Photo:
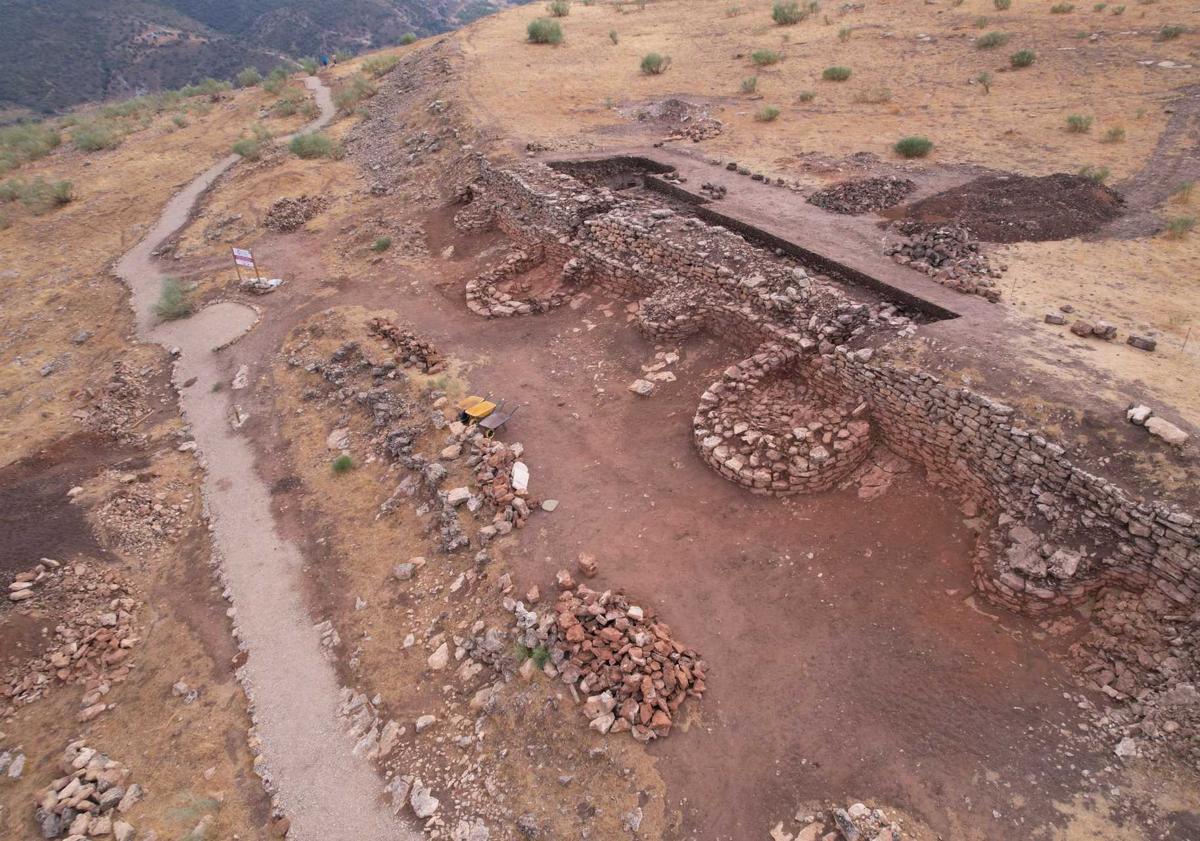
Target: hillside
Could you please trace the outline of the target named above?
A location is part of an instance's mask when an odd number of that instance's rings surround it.
[[[397,43],[408,31],[424,35],[442,32],[506,4],[481,0],[346,0],[334,4],[311,0],[145,0],[56,0],[46,3],[0,0],[0,44],[7,70],[0,78],[0,108],[15,106],[47,113],[85,101],[126,96],[193,83],[204,77],[228,78],[249,64],[266,71],[286,57],[297,58],[342,50],[356,52]]]

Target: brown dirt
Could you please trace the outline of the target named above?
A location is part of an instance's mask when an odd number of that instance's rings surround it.
[[[1068,239],[1090,233],[1121,215],[1123,200],[1116,192],[1082,176],[1059,173],[1046,176],[995,175],[987,176],[885,213],[887,217],[933,226],[953,223],[966,226],[976,238],[987,242],[1006,243]]]

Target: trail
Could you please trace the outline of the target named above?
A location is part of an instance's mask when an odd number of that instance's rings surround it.
[[[258,315],[248,306],[229,302],[215,304],[182,321],[159,323],[153,311],[163,278],[151,254],[162,242],[185,224],[198,197],[239,158],[231,154],[201,174],[169,202],[148,235],[119,261],[115,270],[129,286],[140,338],[180,350],[174,374],[182,405],[205,466],[204,493],[214,532],[214,544],[235,612],[235,621],[248,656],[241,675],[254,706],[254,717],[269,774],[291,826],[289,837],[298,841],[405,841],[421,837],[393,816],[381,799],[382,784],[370,765],[351,756],[352,739],[340,729],[337,712],[340,688],[332,666],[323,658],[318,637],[302,600],[302,557],[294,544],[280,537],[271,512],[269,491],[254,470],[254,456],[248,441],[230,426],[230,398],[211,389],[223,376],[213,350],[230,343],[254,326]],[[325,126],[335,114],[329,89],[317,77],[306,77],[321,114],[305,131]]]

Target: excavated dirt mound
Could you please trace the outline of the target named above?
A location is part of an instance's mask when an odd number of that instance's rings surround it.
[[[912,180],[891,176],[884,176],[839,182],[816,192],[808,197],[807,202],[832,212],[853,215],[882,210],[897,205],[911,194],[916,185]]]
[[[966,226],[980,240],[1001,243],[1060,240],[1088,233],[1122,214],[1124,201],[1119,194],[1082,176],[1059,173],[1038,178],[1013,175],[987,176],[889,212],[886,216],[933,225],[952,223]]]

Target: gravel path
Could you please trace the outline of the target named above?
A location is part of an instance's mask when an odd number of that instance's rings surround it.
[[[186,415],[206,468],[204,491],[218,553],[243,644],[249,655],[241,676],[254,704],[254,716],[269,774],[291,825],[290,838],[300,841],[406,841],[420,836],[394,817],[381,799],[382,784],[371,766],[351,756],[352,740],[340,727],[337,712],[340,688],[333,667],[324,659],[317,634],[302,602],[302,558],[296,546],[280,537],[272,517],[269,492],[254,470],[254,456],[246,439],[231,427],[228,393],[211,391],[223,374],[212,351],[239,337],[256,323],[257,315],[249,306],[219,302],[180,322],[158,323],[152,311],[163,280],[151,252],[186,222],[195,200],[239,158],[230,155],[199,176],[170,201],[147,237],[118,261],[117,272],[130,287],[140,337],[181,351],[174,375]],[[329,90],[316,76],[304,80],[315,96],[321,114],[308,129],[326,125],[335,113]],[[181,385],[195,377],[192,387]]]

